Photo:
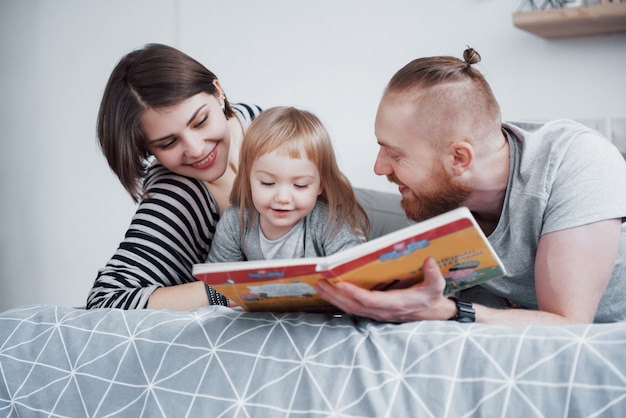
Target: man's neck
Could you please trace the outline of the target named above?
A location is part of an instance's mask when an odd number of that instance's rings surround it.
[[[476,158],[473,169],[472,194],[465,203],[473,214],[485,234],[489,235],[495,230],[501,215],[507,190],[510,164],[509,147],[508,141],[505,138],[501,146],[493,152],[487,153],[480,157]]]

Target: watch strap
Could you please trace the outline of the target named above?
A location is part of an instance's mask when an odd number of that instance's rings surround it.
[[[453,297],[449,297],[450,300],[454,301],[457,307],[457,314],[448,320],[452,320],[463,323],[471,323],[475,322],[475,311],[471,302]]]

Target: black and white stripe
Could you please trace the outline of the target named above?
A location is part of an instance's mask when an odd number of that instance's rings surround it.
[[[196,281],[191,273],[193,264],[204,262],[209,251],[219,214],[217,204],[203,181],[174,174],[159,164],[155,164],[148,171],[145,181],[147,196],[139,205],[123,241],[105,267],[100,269],[87,299],[87,308],[113,308],[132,309],[145,307],[153,291],[158,288]],[[234,104],[233,107],[245,130],[261,109],[257,106]]]

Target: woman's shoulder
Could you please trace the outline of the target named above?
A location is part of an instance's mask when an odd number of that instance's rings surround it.
[[[180,175],[169,170],[159,163],[154,162],[147,170],[144,184],[145,194],[144,201],[158,202],[162,202],[177,206],[188,206],[192,204],[200,210],[219,213],[215,200],[208,187],[204,181],[197,179]]]
[[[160,185],[161,186],[167,184],[182,186],[187,185],[193,185],[196,187],[200,187],[207,190],[206,184],[202,181],[194,178],[188,177],[172,172],[161,164],[155,161],[147,168],[144,182],[144,186],[147,191]]]
[[[244,131],[246,131],[250,123],[262,112],[262,108],[257,105],[252,104],[240,103],[231,103],[231,107],[235,112],[243,127]]]

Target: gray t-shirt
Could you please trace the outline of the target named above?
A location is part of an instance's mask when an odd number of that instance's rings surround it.
[[[222,262],[263,260],[264,256],[262,252],[260,238],[260,230],[257,219],[251,227],[246,227],[244,231],[245,247],[241,239],[238,207],[230,206],[224,212],[217,225],[210,252],[206,262]],[[298,244],[303,248],[304,257],[313,257],[326,256],[362,243],[363,239],[352,231],[349,225],[342,225],[338,232],[334,234],[334,222],[330,221],[328,215],[328,208],[325,203],[318,201],[313,210],[304,219],[304,237]]]
[[[508,298],[528,308],[537,309],[538,305],[535,291],[534,276],[535,255],[540,237],[544,234],[608,219],[626,217],[626,163],[614,145],[594,131],[578,123],[568,120],[559,120],[547,123],[504,123],[503,128],[508,137],[510,148],[510,168],[507,191],[501,217],[495,231],[487,238],[502,259],[508,274],[503,278],[484,283],[483,287],[498,295]],[[623,223],[618,258],[609,284],[596,313],[595,322],[611,322],[626,320],[626,224]],[[586,279],[581,277],[572,277],[572,285],[576,286],[576,280]]]
[[[261,252],[264,259],[284,259],[305,258],[303,244],[305,235],[304,227],[305,219],[303,218],[284,235],[278,239],[272,240],[265,237],[264,233],[260,230],[260,242]]]

